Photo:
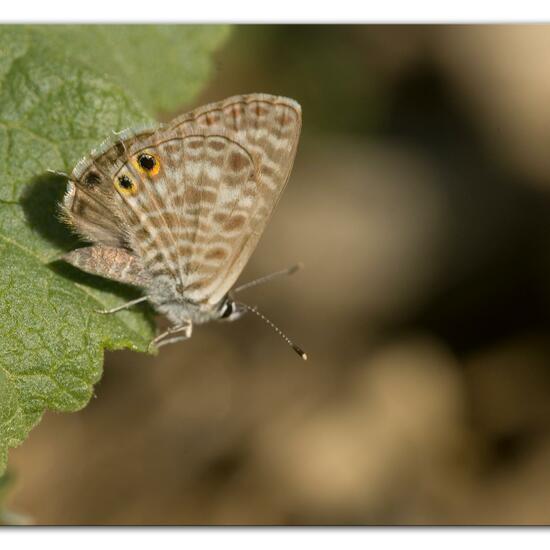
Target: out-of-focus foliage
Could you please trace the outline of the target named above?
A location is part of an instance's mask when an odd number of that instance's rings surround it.
[[[338,26],[326,25],[297,25],[284,27],[273,25],[236,26],[234,45],[221,63],[231,65],[231,72],[223,75],[230,80],[228,88],[235,92],[248,89],[263,90],[295,98],[308,109],[304,116],[304,132],[322,131],[362,133],[378,126],[384,114],[389,90],[379,73],[382,69],[372,57],[365,53],[365,34],[360,26],[350,26],[345,33]]]
[[[6,472],[0,476],[0,526],[5,525],[25,525],[30,523],[30,518],[23,516],[12,511],[7,508],[6,503],[7,498],[14,485],[14,478],[12,472]]]

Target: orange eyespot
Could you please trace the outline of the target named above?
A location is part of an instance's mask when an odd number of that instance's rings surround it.
[[[127,196],[131,196],[136,194],[138,189],[136,184],[126,175],[121,175],[116,178],[114,183],[115,187],[122,195]]]
[[[140,171],[150,176],[154,176],[158,174],[160,169],[160,164],[159,159],[155,156],[151,154],[147,153],[140,153],[135,160],[135,164]]]

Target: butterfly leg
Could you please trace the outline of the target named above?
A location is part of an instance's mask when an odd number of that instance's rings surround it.
[[[96,310],[96,313],[105,314],[110,314],[115,313],[122,310],[127,309],[135,305],[145,301],[148,299],[146,295],[142,297],[138,298],[111,309],[105,310]]]
[[[167,330],[159,335],[149,343],[149,350],[154,346],[159,347],[191,338],[192,332],[192,323],[193,322],[189,321],[184,324],[172,327]],[[183,333],[178,335],[177,333]]]

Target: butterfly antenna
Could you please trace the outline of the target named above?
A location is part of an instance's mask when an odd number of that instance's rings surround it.
[[[255,307],[239,302],[238,305],[243,307],[247,310],[255,314],[260,318],[274,330],[287,344],[291,346],[296,353],[304,360],[307,360],[307,355],[300,347],[293,343],[291,339],[277,326],[269,319],[256,309]]]
[[[304,264],[300,262],[290,267],[282,270],[280,270],[272,273],[261,277],[243,284],[237,287],[232,290],[233,293],[237,293],[249,288],[262,284],[280,276],[287,275],[291,275],[304,268]]]

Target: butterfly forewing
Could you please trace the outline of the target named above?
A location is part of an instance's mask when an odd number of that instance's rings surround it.
[[[203,107],[180,117],[155,131],[141,134],[139,140],[132,134],[75,170],[71,179],[76,183],[65,199],[65,213],[77,230],[87,238],[114,246],[126,246],[137,255],[153,280],[157,277],[170,281],[185,299],[207,306],[217,304],[233,285],[250,257],[283,190],[292,168],[301,126],[300,106],[292,100],[263,94],[246,95],[239,96]],[[158,170],[148,171],[141,169],[138,160],[142,154],[156,161]],[[89,173],[98,174],[98,178],[90,178]]]

